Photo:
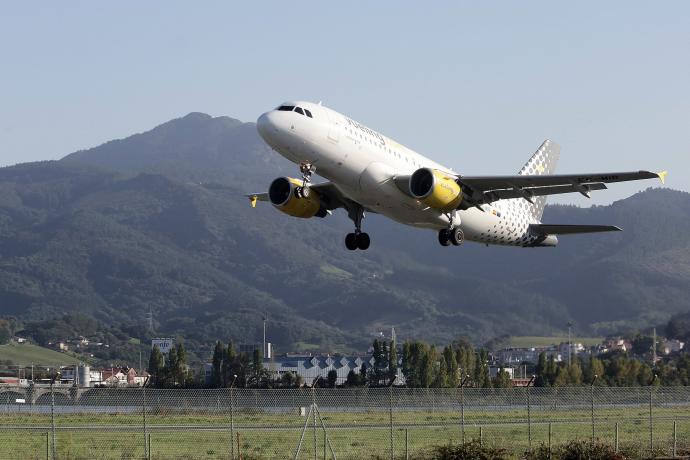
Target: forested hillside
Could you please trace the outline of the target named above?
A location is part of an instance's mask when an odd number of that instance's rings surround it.
[[[76,310],[108,323],[143,325],[150,309],[153,313],[155,335],[180,335],[199,344],[231,339],[237,343],[257,341],[263,313],[269,316],[269,338],[281,350],[308,348],[339,350],[366,347],[376,329],[395,326],[401,338],[443,343],[465,334],[481,343],[504,332],[516,335],[552,335],[573,321],[578,333],[603,333],[665,322],[673,314],[690,310],[690,216],[690,194],[654,188],[610,205],[583,209],[565,206],[548,206],[544,221],[558,223],[607,223],[624,227],[623,233],[564,237],[557,248],[522,249],[468,245],[452,249],[439,247],[433,232],[402,227],[378,216],[368,216],[365,225],[373,240],[370,251],[347,252],[341,240],[353,226],[341,211],[325,219],[300,220],[287,217],[264,203],[252,210],[242,194],[265,190],[274,176],[296,173],[296,168],[264,146],[251,124],[194,113],[141,134],[76,153],[60,161],[25,164],[0,169],[0,315],[39,320]]]

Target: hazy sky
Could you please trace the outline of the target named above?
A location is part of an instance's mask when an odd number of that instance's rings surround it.
[[[319,101],[465,174],[507,174],[516,172],[545,137],[562,144],[559,173],[651,169],[670,169],[668,186],[690,191],[690,74],[690,2],[439,2],[434,7],[432,2],[175,2],[171,1],[65,2],[0,2],[0,165],[61,157],[69,153],[141,131],[194,110],[253,122],[259,114],[290,98]],[[610,202],[657,183],[647,182],[612,186],[608,192],[596,192],[595,204]],[[583,197],[566,200],[586,205]]]

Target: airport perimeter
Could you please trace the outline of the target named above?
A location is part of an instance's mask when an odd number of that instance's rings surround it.
[[[0,459],[286,459],[291,458],[314,459],[412,459],[427,458],[432,446],[475,440],[489,446],[506,448],[509,458],[518,458],[531,448],[554,446],[575,439],[606,443],[632,458],[669,457],[690,453],[690,387],[636,387],[632,388],[586,387],[486,389],[469,388],[441,389],[381,388],[225,389],[85,388],[81,387],[0,387]]]

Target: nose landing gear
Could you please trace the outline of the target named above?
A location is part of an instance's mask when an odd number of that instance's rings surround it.
[[[308,198],[310,193],[309,184],[311,180],[311,175],[316,171],[316,166],[311,163],[307,161],[304,161],[299,164],[299,168],[302,175],[302,187],[295,187],[295,196],[298,198]]]
[[[369,248],[370,244],[370,238],[368,234],[361,231],[362,222],[364,218],[364,209],[359,205],[357,208],[350,210],[348,214],[355,224],[355,232],[346,234],[345,243],[348,250],[357,250],[355,249],[365,250]]]

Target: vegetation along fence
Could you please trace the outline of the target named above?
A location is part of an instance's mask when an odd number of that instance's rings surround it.
[[[197,459],[350,458],[414,459],[429,458],[431,447],[472,441],[505,450],[507,458],[520,458],[529,450],[548,449],[571,440],[604,443],[629,458],[687,455],[690,450],[690,387],[638,387],[634,388],[584,387],[487,389],[470,388],[444,389],[377,388],[299,389],[188,389],[37,387],[0,387],[0,458],[74,459],[81,458]]]

